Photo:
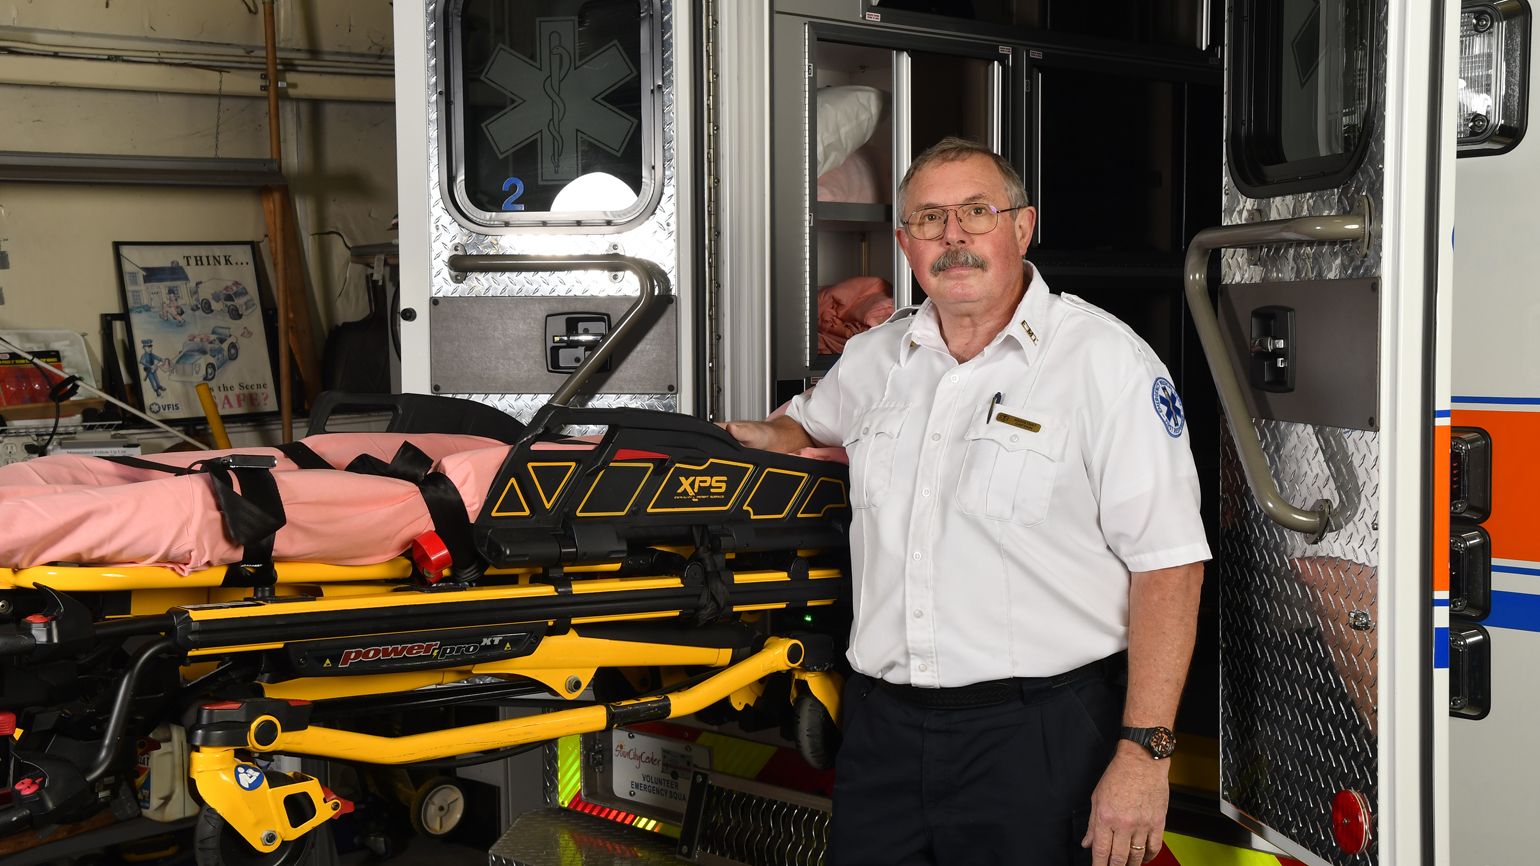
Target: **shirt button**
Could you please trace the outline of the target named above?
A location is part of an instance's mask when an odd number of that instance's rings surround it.
[[[932,441],[939,441],[940,437],[939,433],[932,433],[930,437]]]
[[[928,488],[922,488],[922,496],[927,497],[931,496],[931,490]]]
[[[922,672],[929,670],[925,663],[918,664],[918,670]]]
[[[1010,436],[1010,441],[1014,442],[1018,441],[1020,435],[1014,434]]]
[[[923,611],[919,609],[913,611],[914,617],[918,619],[923,617]]]
[[[920,552],[917,551],[912,554],[912,558],[917,561],[923,557]]]
[[[959,376],[955,374],[950,376],[950,381],[953,383],[957,383],[959,380]]]
[[[863,435],[869,433],[871,427],[867,426],[863,426],[862,431]]]

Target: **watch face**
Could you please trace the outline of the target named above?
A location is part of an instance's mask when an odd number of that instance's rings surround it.
[[[1154,757],[1161,759],[1170,757],[1176,749],[1176,738],[1172,731],[1163,727],[1156,727],[1150,731],[1148,746]]]

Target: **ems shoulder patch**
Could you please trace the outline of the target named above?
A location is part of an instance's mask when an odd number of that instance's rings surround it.
[[[1185,426],[1185,417],[1182,402],[1172,383],[1164,377],[1158,377],[1152,388],[1152,399],[1155,411],[1171,437],[1179,438]]]

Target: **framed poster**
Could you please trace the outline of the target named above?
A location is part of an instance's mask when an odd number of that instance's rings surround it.
[[[160,420],[200,419],[204,416],[195,388],[206,381],[222,417],[273,412],[277,407],[274,366],[258,288],[256,243],[248,242],[206,243],[147,242],[115,242],[114,247],[121,293],[128,321],[130,361],[145,412]]]

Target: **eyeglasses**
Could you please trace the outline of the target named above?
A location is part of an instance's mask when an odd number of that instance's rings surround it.
[[[955,213],[962,231],[975,235],[988,233],[997,226],[1000,214],[1022,209],[1028,206],[1019,206],[1002,209],[986,203],[965,204],[924,208],[915,211],[902,224],[909,235],[916,240],[931,240],[940,238],[944,233],[948,219]]]

